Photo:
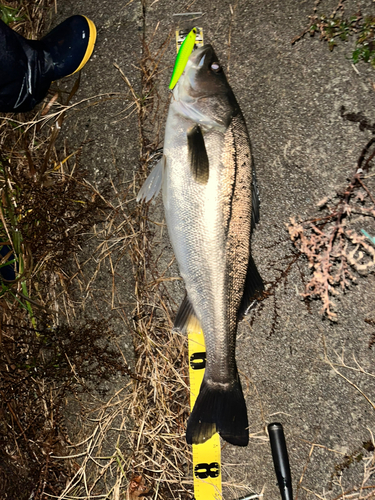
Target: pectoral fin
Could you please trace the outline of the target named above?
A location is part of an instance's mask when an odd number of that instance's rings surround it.
[[[162,185],[164,169],[166,165],[166,157],[164,154],[162,158],[155,166],[151,172],[142,186],[137,196],[136,201],[138,202],[143,201],[147,202],[158,195]]]
[[[188,152],[192,175],[196,181],[202,184],[206,184],[208,182],[209,174],[209,162],[205,145],[202,131],[200,125],[196,125],[190,129],[187,134],[188,148]]]

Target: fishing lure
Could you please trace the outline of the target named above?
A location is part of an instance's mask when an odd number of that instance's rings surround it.
[[[177,82],[182,74],[185,68],[187,62],[194,48],[196,37],[197,32],[197,28],[194,27],[189,33],[182,44],[177,55],[169,87],[172,90],[175,86]]]

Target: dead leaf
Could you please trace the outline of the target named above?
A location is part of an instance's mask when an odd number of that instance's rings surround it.
[[[151,488],[147,487],[145,483],[146,483],[144,477],[138,473],[134,473],[131,478],[129,483],[127,495],[127,500],[136,500],[147,495],[150,491]]]

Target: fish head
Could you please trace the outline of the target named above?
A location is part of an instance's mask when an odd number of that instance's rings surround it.
[[[184,72],[174,90],[174,99],[178,104],[180,113],[195,122],[200,123],[203,127],[210,128],[227,128],[232,117],[240,110],[232,90],[228,82],[222,67],[212,46],[208,44],[194,51],[190,56],[186,65]]]

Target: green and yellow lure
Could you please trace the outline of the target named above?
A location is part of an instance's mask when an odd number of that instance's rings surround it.
[[[193,28],[189,33],[183,42],[181,46],[177,55],[171,79],[169,86],[169,89],[173,89],[183,72],[185,68],[187,62],[194,48],[196,37],[197,32],[197,28]]]

